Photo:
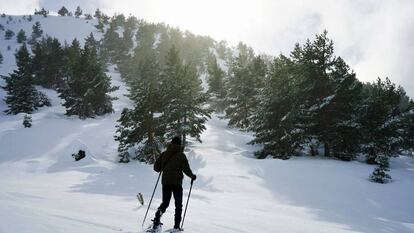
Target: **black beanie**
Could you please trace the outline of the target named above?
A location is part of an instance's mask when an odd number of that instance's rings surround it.
[[[181,141],[180,137],[177,136],[173,138],[171,142],[178,145],[181,145]]]

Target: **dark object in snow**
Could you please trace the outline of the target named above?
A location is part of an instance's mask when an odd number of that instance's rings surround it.
[[[137,196],[137,198],[140,204],[143,205],[144,205],[144,199],[142,193],[138,193]]]
[[[75,161],[78,161],[82,159],[86,156],[85,151],[81,150],[78,150],[80,151],[76,154],[72,154],[72,157],[75,158]]]
[[[25,115],[24,117],[23,124],[25,128],[29,128],[33,125],[30,123],[32,123],[32,119],[30,115]]]

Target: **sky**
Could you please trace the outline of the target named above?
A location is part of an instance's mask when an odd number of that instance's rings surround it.
[[[296,42],[301,43],[326,29],[329,37],[333,39],[335,46],[335,54],[344,58],[357,75],[358,79],[365,82],[372,81],[379,77],[383,78],[388,77],[397,84],[403,86],[409,96],[414,98],[414,0],[408,0],[295,0],[115,0],[0,0],[0,10],[8,14],[26,14],[33,13],[33,9],[42,7],[55,12],[63,5],[72,11],[79,5],[86,12],[92,13],[97,8],[110,15],[117,13],[131,14],[152,22],[162,22],[203,35],[208,35],[217,40],[227,40],[231,46],[241,41],[253,47],[257,53],[264,53],[274,55],[281,53],[288,55]]]

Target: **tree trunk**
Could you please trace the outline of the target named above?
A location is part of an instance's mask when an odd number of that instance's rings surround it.
[[[324,145],[324,154],[326,157],[330,157],[331,156],[330,153],[330,146],[328,142],[325,142]]]

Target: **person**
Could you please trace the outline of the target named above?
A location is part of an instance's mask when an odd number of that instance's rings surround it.
[[[184,147],[182,146],[180,137],[174,137],[167,147],[166,151],[162,152],[160,156],[156,160],[154,164],[154,170],[157,172],[163,172],[162,177],[162,202],[155,214],[155,218],[153,220],[153,228],[156,229],[160,224],[161,217],[168,207],[172,196],[174,196],[175,204],[174,229],[180,230],[180,226],[182,210],[183,193],[182,182],[184,177],[183,173],[192,179],[192,183],[196,179],[196,175],[194,175],[190,167],[186,156],[183,152]]]

